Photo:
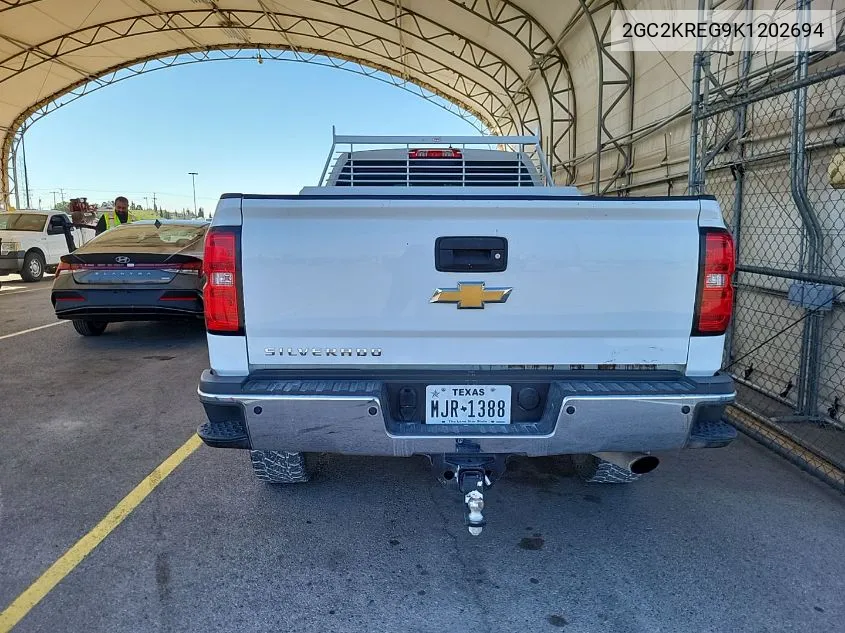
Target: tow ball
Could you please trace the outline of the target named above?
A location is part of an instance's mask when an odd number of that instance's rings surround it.
[[[477,454],[450,454],[431,456],[432,466],[438,479],[443,483],[455,487],[463,497],[466,508],[465,523],[471,536],[480,536],[487,522],[482,512],[485,506],[484,494],[503,473],[505,469],[505,455],[475,453]]]
[[[485,487],[490,487],[492,483],[486,474],[470,472],[464,474],[463,480],[465,485],[461,485],[461,491],[465,492],[464,501],[467,507],[465,518],[469,533],[473,536],[479,536],[482,532],[483,528],[486,524],[482,511],[484,507],[484,499],[483,492]],[[467,491],[473,481],[475,485]]]

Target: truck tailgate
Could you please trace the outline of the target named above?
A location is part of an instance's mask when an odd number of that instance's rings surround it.
[[[375,197],[371,199],[289,197],[244,197],[241,241],[244,317],[250,366],[259,367],[318,365],[424,365],[435,366],[514,365],[686,365],[694,309],[699,263],[698,200],[665,200],[532,197],[505,199],[465,196],[451,198]],[[507,268],[501,272],[439,272],[435,267],[435,242],[439,237],[498,236],[507,239]],[[484,304],[483,309],[460,309],[456,303],[431,301],[439,288],[447,299],[466,296],[471,282],[483,282],[491,300],[511,288],[504,302]]]

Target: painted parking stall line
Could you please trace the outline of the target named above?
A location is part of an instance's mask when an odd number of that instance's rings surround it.
[[[70,321],[63,320],[52,323],[23,330],[13,333],[4,335],[0,335],[0,340],[2,340],[18,336],[37,331],[64,324]]]
[[[0,297],[9,296],[27,293],[47,291],[51,290],[51,286],[36,288],[26,288],[18,286],[2,286],[0,289]]]
[[[203,443],[195,433],[158,466],[118,503],[101,521],[70,548],[0,614],[0,633],[8,633],[63,579],[101,543],[108,535],[128,517],[153,490]]]

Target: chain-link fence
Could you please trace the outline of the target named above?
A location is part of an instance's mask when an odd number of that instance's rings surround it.
[[[738,269],[734,321],[727,340],[725,364],[738,382],[738,401],[732,419],[739,427],[845,491],[845,308],[845,52],[834,53],[814,53],[775,57],[748,53],[732,56],[701,53],[696,62],[702,88],[693,106],[694,132],[697,142],[691,181],[696,189],[717,196],[736,241]]]

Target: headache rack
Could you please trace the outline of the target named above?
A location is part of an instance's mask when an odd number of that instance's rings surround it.
[[[333,126],[332,133],[332,146],[319,181],[320,187],[357,187],[361,186],[394,187],[421,187],[444,186],[469,187],[533,187],[554,185],[551,173],[538,138],[533,136],[355,136],[336,134]]]

